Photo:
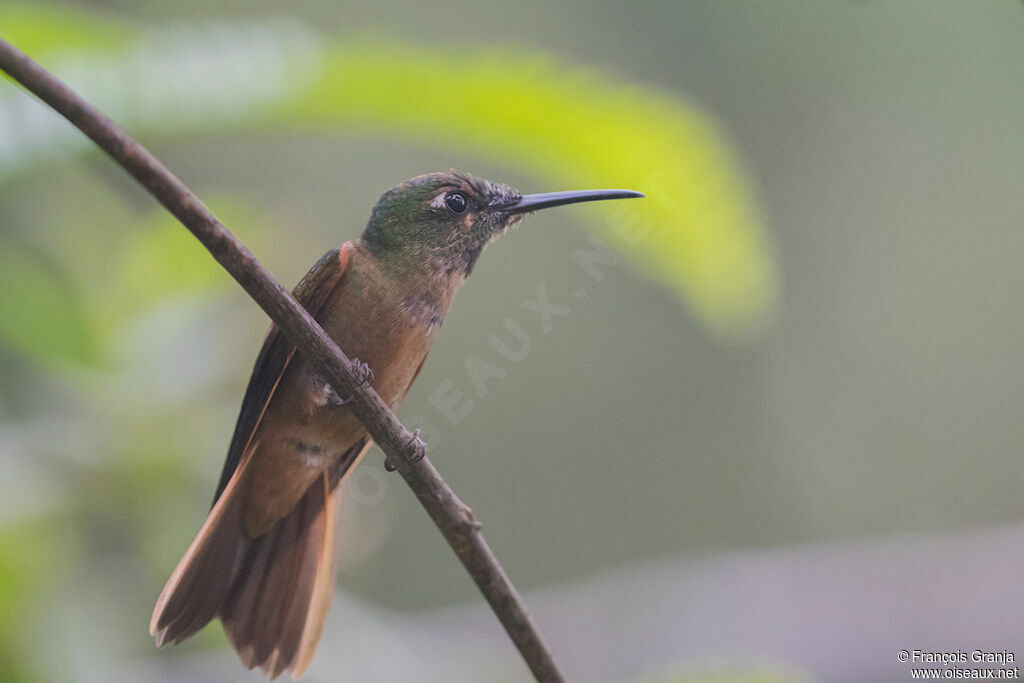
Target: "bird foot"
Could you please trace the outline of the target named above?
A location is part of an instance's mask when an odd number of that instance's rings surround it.
[[[350,366],[357,386],[365,386],[371,383],[375,376],[367,363],[362,362],[357,358],[353,358]],[[326,382],[322,382],[323,400],[321,405],[326,405],[334,408],[338,408],[346,405],[350,402],[349,398],[341,397],[330,384]]]
[[[354,357],[351,362],[350,368],[355,378],[357,386],[365,386],[373,382],[374,377],[374,373],[367,363],[361,361]]]
[[[408,445],[412,450],[409,460],[412,465],[423,460],[426,454],[426,443],[419,437],[420,429],[418,428],[412,431],[411,439],[408,441]],[[389,456],[384,462],[385,469],[390,472],[395,471],[397,467]]]
[[[413,452],[410,458],[410,462],[414,464],[423,460],[426,454],[426,444],[420,437],[420,427],[413,430],[409,444]]]
[[[325,405],[333,408],[337,408],[345,405],[348,401],[340,396],[329,383],[324,382],[322,386],[323,398],[321,405]]]

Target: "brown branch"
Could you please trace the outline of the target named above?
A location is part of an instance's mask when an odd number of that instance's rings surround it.
[[[462,503],[427,459],[416,460],[423,448],[372,388],[359,383],[351,361],[287,290],[267,272],[251,252],[219,221],[186,186],[126,132],[22,52],[0,38],[0,68],[76,126],[150,192],[171,213],[209,250],[212,255],[276,324],[313,367],[324,376],[340,395],[353,396],[352,410],[413,491],[478,586],[538,681],[561,681],[565,680],[519,595],[483,537],[469,507]]]

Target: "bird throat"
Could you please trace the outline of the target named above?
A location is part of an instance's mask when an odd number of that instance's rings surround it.
[[[415,258],[395,258],[391,255],[380,257],[378,263],[386,278],[392,281],[402,309],[412,322],[434,329],[441,326],[448,311],[455,294],[465,281],[472,266],[461,258],[434,257],[421,253]]]

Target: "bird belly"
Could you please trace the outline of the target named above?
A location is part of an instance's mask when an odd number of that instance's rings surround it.
[[[325,380],[297,357],[285,373],[256,433],[253,458],[247,470],[244,509],[247,532],[254,537],[261,535],[275,522],[288,514],[312,483],[350,448],[366,435],[364,427],[344,402],[339,405],[337,395],[331,401],[327,396],[333,393]],[[389,335],[369,334],[353,339],[350,330],[333,336],[349,357],[367,363],[373,373],[372,386],[389,406],[394,407],[404,396],[429,350],[432,335],[421,329],[392,327]],[[332,331],[328,323],[323,325],[330,335]]]

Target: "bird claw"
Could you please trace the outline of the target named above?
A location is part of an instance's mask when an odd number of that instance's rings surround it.
[[[374,373],[367,363],[361,361],[354,357],[351,362],[351,369],[357,385],[361,386],[365,386],[373,382],[374,377]]]
[[[355,386],[366,386],[373,382],[374,377],[374,373],[367,363],[362,362],[357,358],[353,358],[351,362],[350,368],[354,376]],[[326,405],[334,408],[338,408],[346,405],[351,402],[351,398],[345,398],[339,395],[329,383],[323,381],[323,399],[321,405]]]
[[[412,449],[412,453],[409,458],[410,464],[414,464],[423,460],[426,454],[426,443],[419,437],[420,429],[416,428],[412,433],[411,438],[408,442],[408,446]],[[384,460],[384,466],[386,471],[391,472],[395,471],[397,467],[389,456]]]
[[[423,460],[426,454],[426,443],[419,437],[420,431],[420,427],[413,430],[409,444],[413,451],[409,461],[414,464]]]
[[[323,385],[323,395],[324,397],[321,405],[325,405],[336,408],[346,405],[348,401],[340,396],[330,384],[325,382]]]

